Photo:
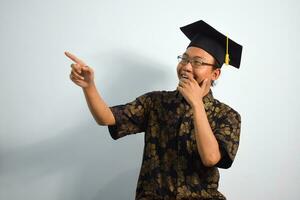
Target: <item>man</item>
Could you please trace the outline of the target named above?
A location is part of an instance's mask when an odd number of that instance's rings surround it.
[[[76,63],[72,65],[70,77],[73,82],[82,87],[91,113],[99,125],[106,125],[113,139],[118,139],[127,135],[141,132],[145,132],[145,141],[142,164],[136,190],[136,199],[140,200],[211,199],[227,199],[218,191],[219,173],[218,168],[229,168],[232,164],[238,149],[240,132],[241,117],[237,111],[214,98],[210,88],[213,83],[220,75],[223,62],[239,69],[242,50],[242,46],[228,38],[203,21],[201,20],[180,28],[181,30],[191,41],[184,53],[178,57],[179,61],[177,68],[179,83],[175,91],[152,91],[138,97],[133,101],[126,104],[108,107],[98,93],[93,80],[93,70],[73,55],[66,51],[66,55]]]

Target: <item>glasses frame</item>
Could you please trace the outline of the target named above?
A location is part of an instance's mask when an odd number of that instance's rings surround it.
[[[185,55],[178,55],[177,58],[179,62],[179,64],[186,65],[189,63],[191,64],[193,68],[200,68],[204,66],[205,65],[216,67],[216,65],[209,63],[203,62],[202,60],[198,59],[197,60],[193,58],[185,57],[183,56]],[[200,62],[200,65],[196,64],[195,65],[195,61]]]

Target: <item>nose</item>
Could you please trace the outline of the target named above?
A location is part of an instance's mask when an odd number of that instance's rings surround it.
[[[188,64],[182,66],[181,69],[183,71],[185,71],[191,73],[193,72],[193,68],[190,62],[186,63]]]

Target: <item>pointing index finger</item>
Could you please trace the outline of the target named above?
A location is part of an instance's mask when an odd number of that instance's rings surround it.
[[[68,52],[65,52],[65,55],[73,61],[78,64],[86,65],[85,64],[85,63],[74,55]]]

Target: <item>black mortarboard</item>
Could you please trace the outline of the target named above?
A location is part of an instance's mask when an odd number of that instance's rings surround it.
[[[206,51],[212,55],[216,59],[218,67],[222,67],[223,63],[225,63],[238,68],[240,67],[241,56],[242,52],[242,46],[227,37],[218,31],[202,20],[200,20],[182,27],[180,27],[181,30],[191,41],[188,47],[193,46],[198,47]]]

